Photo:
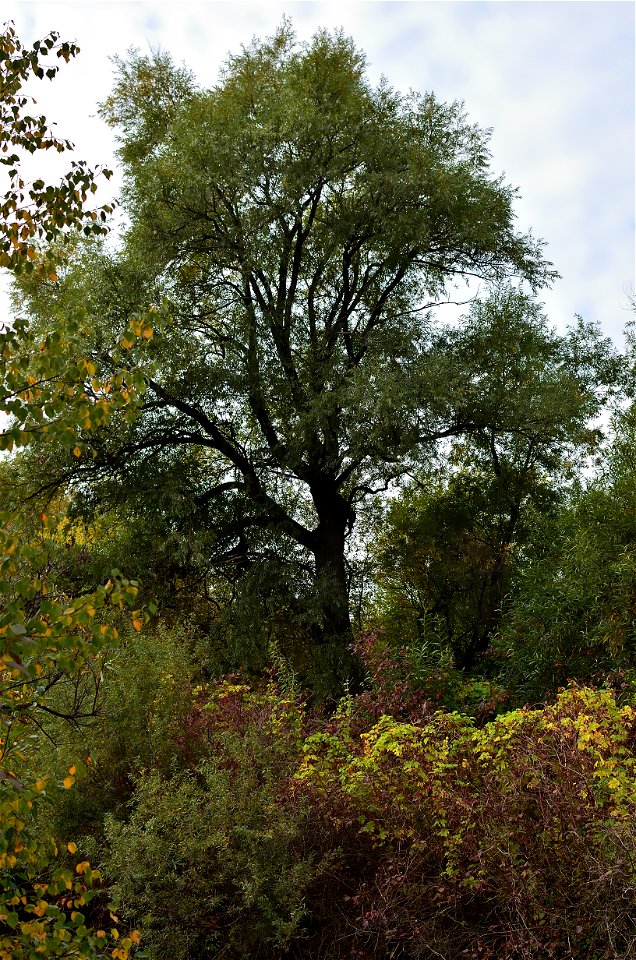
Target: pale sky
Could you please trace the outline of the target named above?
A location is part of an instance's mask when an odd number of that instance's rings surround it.
[[[343,28],[367,54],[369,77],[375,82],[383,75],[399,90],[433,91],[439,100],[464,100],[469,119],[492,129],[492,169],[521,191],[516,206],[518,228],[547,241],[546,254],[563,278],[541,296],[551,322],[562,330],[577,313],[600,324],[620,344],[635,286],[635,5],[627,0],[538,2],[451,0],[443,2],[250,2],[115,2],[38,0],[2,2],[2,19],[12,19],[23,42],[32,42],[53,29],[81,46],[81,54],[51,83],[35,83],[31,90],[44,114],[57,122],[57,133],[76,142],[76,156],[95,164],[115,165],[113,135],[96,116],[96,104],[108,95],[113,75],[109,57],[131,48],[166,50],[190,68],[203,86],[213,86],[226,56],[253,38],[271,35],[285,14],[291,18],[300,40],[309,39],[317,27]],[[104,203],[110,198],[111,186],[96,195]]]

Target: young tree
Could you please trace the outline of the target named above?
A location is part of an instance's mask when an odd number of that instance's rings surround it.
[[[602,474],[576,487],[551,524],[547,534],[532,552],[513,593],[510,613],[503,623],[498,645],[505,658],[506,679],[524,700],[540,701],[549,699],[557,689],[573,679],[582,683],[611,683],[628,690],[636,670],[636,634],[633,621],[636,604],[636,409],[633,404],[614,419],[615,436],[604,456]]]
[[[251,544],[265,529],[313,561],[312,591],[319,605],[312,626],[316,672],[337,690],[352,667],[345,652],[351,635],[345,550],[361,502],[396,478],[438,440],[486,427],[495,412],[474,407],[467,413],[440,376],[440,350],[430,315],[458,281],[476,276],[489,284],[518,276],[537,289],[555,277],[533,237],[515,232],[512,206],[515,192],[489,169],[488,134],[468,122],[460,104],[441,105],[432,94],[400,96],[384,82],[374,89],[366,79],[364,57],[345,36],[320,31],[309,45],[299,45],[287,23],[271,39],[253,44],[229,60],[218,87],[203,91],[165,56],[134,55],[119,64],[117,83],[102,112],[119,133],[130,225],[118,255],[100,251],[82,255],[58,291],[35,294],[31,307],[50,323],[58,305],[80,297],[93,331],[91,360],[100,375],[109,375],[127,346],[129,370],[143,373],[146,394],[133,427],[118,430],[112,422],[79,470],[87,477],[101,470],[131,477],[153,457],[158,470],[179,461],[182,449],[200,448],[200,473],[187,482],[198,523],[214,525],[217,504],[225,514],[228,554],[249,563]],[[155,308],[152,342],[121,340],[122,327]]]
[[[0,517],[0,959],[22,960],[39,956],[72,956],[86,960],[110,956],[125,960],[139,933],[119,940],[119,931],[89,930],[84,909],[97,893],[101,879],[86,860],[77,864],[75,874],[59,861],[55,838],[35,820],[35,812],[57,787],[34,772],[29,754],[38,718],[56,712],[47,697],[62,677],[76,678],[115,633],[106,623],[100,629],[94,618],[99,608],[137,592],[133,584],[109,584],[77,599],[48,593],[47,556],[55,537],[49,517],[31,514],[4,492]],[[103,233],[103,219],[110,207],[91,212],[83,205],[95,187],[95,173],[75,161],[59,185],[25,184],[20,170],[21,154],[53,148],[61,152],[72,146],[51,134],[45,117],[32,117],[26,112],[30,101],[21,90],[30,76],[54,78],[59,68],[45,58],[56,56],[68,62],[79,50],[52,33],[29,48],[22,45],[11,23],[0,30],[0,162],[9,168],[9,186],[0,199],[0,265],[19,274],[33,274],[54,282],[56,261],[51,250],[43,255],[39,242],[60,239],[68,227]],[[6,450],[30,440],[25,421],[47,428],[50,439],[73,437],[77,429],[76,408],[58,404],[63,389],[68,399],[81,397],[77,372],[70,377],[68,363],[56,349],[61,341],[39,342],[42,364],[53,376],[39,382],[28,370],[22,347],[30,341],[25,323],[0,327],[0,412],[3,416],[0,449]],[[58,787],[70,788],[75,780],[73,766]],[[72,707],[66,717],[76,720],[78,711]],[[78,848],[70,842],[66,851],[73,855]],[[6,414],[18,419],[6,427]],[[67,373],[65,386],[59,382],[61,372]],[[10,470],[2,469],[3,482]]]

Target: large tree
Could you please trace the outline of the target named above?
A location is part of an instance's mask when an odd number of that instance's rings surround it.
[[[122,363],[122,343],[130,366],[144,373],[146,391],[135,423],[118,428],[112,420],[77,467],[87,478],[105,470],[132,479],[152,462],[157,476],[190,465],[181,486],[200,522],[217,530],[227,556],[249,565],[252,543],[266,532],[312,562],[313,628],[315,667],[338,686],[347,673],[345,650],[351,635],[345,553],[360,502],[408,469],[427,446],[496,421],[500,411],[463,403],[438,331],[433,333],[432,308],[453,297],[458,282],[478,277],[488,285],[519,277],[536,290],[554,277],[537,241],[514,230],[514,190],[490,170],[487,132],[469,123],[460,104],[440,104],[433,95],[398,94],[383,81],[374,89],[366,79],[364,57],[345,36],[320,31],[308,45],[299,44],[286,23],[271,40],[255,43],[229,59],[218,86],[205,91],[164,55],[119,60],[115,88],[102,111],[118,132],[125,179],[124,207],[130,220],[117,253],[98,248],[78,255],[57,288],[33,293],[32,310],[47,322],[82,302],[91,358],[99,376]],[[122,328],[147,329],[139,311],[154,310],[152,341],[120,339]]]

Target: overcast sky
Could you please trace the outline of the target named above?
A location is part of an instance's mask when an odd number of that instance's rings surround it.
[[[212,86],[228,53],[237,51],[254,36],[270,35],[286,13],[292,19],[300,40],[309,39],[317,27],[343,28],[367,54],[369,76],[374,83],[384,74],[397,89],[433,90],[439,100],[464,100],[469,119],[492,129],[493,169],[521,191],[516,207],[519,229],[532,231],[547,242],[546,253],[563,277],[542,298],[551,321],[562,330],[578,312],[621,342],[635,280],[635,5],[627,0],[612,2],[518,2],[511,0],[500,2],[279,2],[109,2],[40,0],[36,2],[6,2],[2,3],[2,19],[13,19],[22,41],[31,42],[53,29],[79,44],[82,53],[52,83],[31,88],[44,113],[57,123],[57,132],[75,141],[77,156],[94,163],[114,164],[112,134],[96,116],[96,104],[108,95],[113,74],[109,57],[131,48],[168,50],[192,69],[202,85]]]

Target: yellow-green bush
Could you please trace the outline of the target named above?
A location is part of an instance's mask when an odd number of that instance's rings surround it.
[[[524,957],[629,957],[636,948],[636,761],[634,750],[636,711],[630,706],[618,707],[610,693],[574,688],[562,693],[552,707],[508,713],[480,730],[458,715],[438,713],[424,725],[398,723],[385,715],[371,730],[354,739],[342,731],[310,737],[298,778],[342,839],[342,823],[356,824],[357,844],[365,835],[379,860],[375,875],[363,877],[356,895],[360,913],[350,923],[375,957],[399,950],[407,957],[457,956]]]

